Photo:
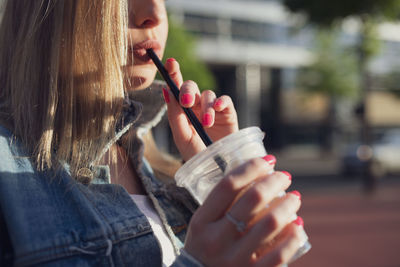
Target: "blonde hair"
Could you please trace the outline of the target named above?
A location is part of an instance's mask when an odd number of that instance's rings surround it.
[[[87,167],[100,156],[101,150],[114,135],[116,121],[121,111],[124,94],[122,66],[126,63],[126,35],[128,16],[126,0],[33,0],[8,0],[0,30],[0,112],[2,123],[6,124],[28,149],[38,169],[42,170],[53,167],[55,162],[69,162],[73,176],[81,168]]]

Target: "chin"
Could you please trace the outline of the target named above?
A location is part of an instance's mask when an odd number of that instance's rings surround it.
[[[144,89],[148,87],[153,83],[154,79],[150,79],[145,77],[135,76],[130,79],[130,83],[129,85],[128,83],[127,90],[140,90]]]
[[[125,84],[126,88],[128,91],[133,90],[141,90],[146,88],[150,86],[153,82],[156,74],[155,70],[138,71],[132,70],[131,74],[132,73],[140,73],[143,75],[135,75],[129,76],[128,80]]]

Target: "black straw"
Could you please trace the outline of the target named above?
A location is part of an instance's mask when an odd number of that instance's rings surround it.
[[[177,101],[179,102],[179,90],[178,88],[169,75],[162,62],[151,48],[146,50],[148,56],[149,56],[156,66],[165,81],[174,95]],[[206,132],[194,113],[190,108],[186,108],[182,107],[189,120],[202,140],[205,145],[208,146],[212,144],[213,142]],[[223,173],[225,171],[227,164],[225,160],[221,156],[217,155],[214,156],[214,160],[217,164]]]
[[[163,64],[153,50],[154,49],[147,49],[147,54],[152,60],[161,74],[163,78],[168,85],[170,89],[174,95],[177,101],[179,102],[179,90],[178,88],[169,75]],[[192,124],[196,131],[203,141],[206,146],[210,146],[213,142],[206,132],[194,113],[190,108],[186,108],[182,107],[188,118]]]

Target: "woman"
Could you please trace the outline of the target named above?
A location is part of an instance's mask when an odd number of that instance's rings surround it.
[[[8,0],[0,30],[0,159],[0,265],[77,266],[152,266],[163,265],[186,266],[275,266],[289,261],[304,240],[301,219],[291,222],[300,205],[299,195],[295,192],[282,197],[276,197],[290,185],[290,174],[282,172],[273,172],[275,161],[273,157],[252,160],[233,170],[217,185],[200,208],[184,190],[177,188],[173,182],[161,184],[154,175],[172,173],[176,168],[162,168],[165,164],[172,166],[170,159],[155,156],[155,144],[147,131],[163,111],[162,94],[168,107],[168,117],[176,144],[184,161],[203,150],[204,146],[182,112],[179,105],[194,108],[211,137],[216,140],[238,129],[236,115],[230,98],[226,96],[218,98],[209,90],[201,95],[194,81],[183,82],[178,63],[174,59],[167,60],[166,67],[181,89],[179,104],[166,89],[161,90],[160,84],[153,82],[156,70],[143,50],[152,47],[161,58],[167,37],[167,17],[163,0],[116,0],[112,1],[66,0]]]

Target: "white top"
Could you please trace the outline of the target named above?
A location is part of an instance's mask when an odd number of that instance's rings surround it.
[[[162,222],[151,201],[149,197],[145,195],[130,195],[132,199],[138,207],[148,219],[151,227],[155,235],[158,240],[161,247],[162,252],[162,256],[163,266],[170,266],[174,261],[176,257],[172,243],[167,234],[163,226]]]

